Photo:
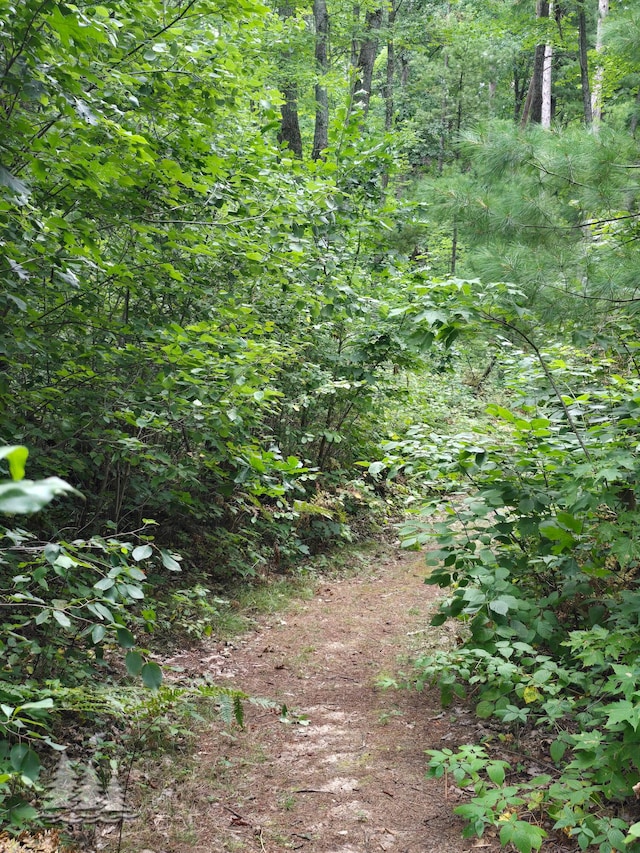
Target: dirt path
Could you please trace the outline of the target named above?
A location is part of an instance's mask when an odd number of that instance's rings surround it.
[[[195,759],[177,780],[169,779],[154,789],[143,820],[126,824],[122,850],[141,853],[221,853],[227,851],[266,853],[295,850],[305,853],[430,853],[458,853],[480,847],[495,849],[494,841],[462,840],[460,822],[450,813],[455,802],[445,798],[443,783],[425,779],[425,749],[451,744],[464,735],[464,718],[456,721],[455,739],[451,733],[452,715],[442,713],[435,696],[376,688],[375,681],[383,673],[396,673],[399,657],[423,637],[436,592],[424,584],[423,559],[418,554],[382,554],[373,561],[374,569],[364,575],[326,582],[312,600],[297,602],[292,608],[265,621],[259,630],[238,640],[231,649],[214,646],[174,657],[171,662],[193,673],[209,672],[217,682],[238,686],[250,694],[273,698],[295,712],[285,725],[274,712],[248,706],[246,730],[226,733],[215,723],[202,738]]]

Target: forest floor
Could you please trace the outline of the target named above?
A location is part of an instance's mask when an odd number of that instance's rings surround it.
[[[500,848],[495,836],[466,840],[461,837],[462,823],[451,811],[466,795],[440,780],[425,779],[427,749],[478,741],[477,719],[464,709],[442,712],[436,691],[382,689],[376,685],[381,676],[396,677],[412,653],[452,642],[445,629],[428,627],[438,590],[424,584],[424,556],[379,546],[361,573],[321,580],[312,599],[294,601],[286,610],[262,619],[254,631],[226,644],[214,641],[166,658],[165,667],[173,667],[180,681],[207,675],[216,683],[237,687],[250,694],[272,699],[288,707],[288,721],[282,721],[279,713],[247,703],[244,730],[230,730],[217,720],[203,726],[193,755],[176,753],[154,762],[138,762],[131,779],[137,816],[124,824],[121,853],[274,853],[297,850],[307,853],[456,853],[481,848],[491,852]],[[116,851],[114,836],[103,837],[99,846]]]

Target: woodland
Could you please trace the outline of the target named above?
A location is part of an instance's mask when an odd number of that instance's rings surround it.
[[[66,727],[81,725],[89,736],[107,716],[126,733],[126,719],[162,716],[176,701],[206,696],[228,717],[242,718],[242,694],[206,683],[180,692],[166,687],[153,648],[174,636],[209,636],[228,610],[230,588],[258,583],[265,573],[296,574],[339,546],[400,524],[405,548],[428,547],[429,581],[444,589],[435,624],[456,619],[463,637],[458,647],[416,659],[412,688],[438,685],[444,705],[464,701],[507,734],[536,730],[547,745],[544,765],[533,779],[494,757],[483,743],[431,752],[428,771],[476,792],[458,810],[470,837],[497,826],[502,844],[530,853],[554,834],[601,853],[640,850],[640,688],[638,487],[640,432],[639,274],[640,266],[640,5],[630,0],[278,0],[104,0],[0,0],[0,459],[0,825],[14,833],[53,820],[43,804],[42,771],[64,747]]]

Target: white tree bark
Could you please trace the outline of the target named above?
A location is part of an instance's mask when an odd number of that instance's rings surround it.
[[[598,125],[602,119],[603,98],[602,95],[604,71],[602,65],[603,64],[599,64],[594,75],[594,82],[592,96],[592,110],[594,127]],[[601,54],[603,45],[603,33],[604,23],[609,11],[609,0],[599,0],[598,9],[598,15],[596,39],[596,54]]]
[[[544,51],[544,58],[542,76],[542,91],[541,124],[543,128],[551,128],[552,98],[552,70],[553,48],[552,44],[546,43]],[[549,18],[553,18],[554,13],[553,2],[549,3]]]

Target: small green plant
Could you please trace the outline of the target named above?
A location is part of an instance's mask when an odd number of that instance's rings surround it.
[[[296,805],[296,800],[294,795],[290,793],[281,795],[278,802],[280,807],[281,808],[286,811],[290,811],[294,809]]]
[[[395,718],[403,716],[403,712],[395,709],[391,709],[393,710],[379,712],[378,717],[378,725],[387,725]]]
[[[428,774],[434,778],[443,778],[448,785],[449,780],[459,788],[473,787],[475,795],[469,803],[455,807],[454,811],[466,820],[465,837],[475,835],[481,837],[489,825],[500,829],[500,840],[503,845],[511,843],[521,853],[528,853],[540,849],[547,832],[535,823],[539,807],[537,794],[550,780],[549,776],[536,777],[526,784],[505,785],[505,781],[512,768],[505,760],[491,760],[482,746],[464,745],[455,753],[450,749],[426,751],[431,757]]]

